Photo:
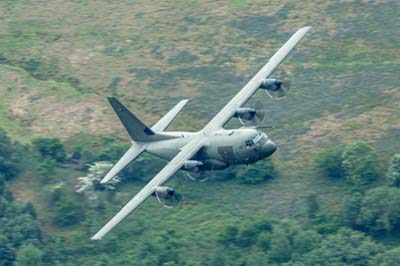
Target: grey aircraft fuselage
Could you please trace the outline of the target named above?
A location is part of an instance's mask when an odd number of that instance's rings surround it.
[[[250,164],[270,156],[277,150],[276,146],[268,137],[264,132],[251,128],[241,128],[228,130],[223,129],[215,131],[208,135],[208,143],[191,159],[204,163],[202,170],[221,170],[226,168],[230,165],[241,164]],[[158,157],[168,160],[174,158],[182,147],[183,147],[198,134],[203,134],[200,132],[167,132],[167,134],[178,138],[153,142],[146,144],[146,151]]]

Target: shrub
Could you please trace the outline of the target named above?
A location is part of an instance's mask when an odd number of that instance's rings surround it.
[[[315,166],[317,170],[321,175],[332,178],[338,179],[343,177],[344,175],[344,171],[342,163],[342,152],[344,152],[340,149],[328,149],[318,154],[315,159]]]
[[[342,161],[346,180],[350,183],[358,187],[362,187],[378,177],[378,169],[377,171],[378,158],[375,152],[371,146],[364,142],[356,142],[347,145],[342,155]]]
[[[267,159],[269,160],[264,161],[262,165],[260,164],[252,164],[242,168],[239,172],[238,176],[239,176],[241,182],[245,184],[258,184],[266,181],[276,176],[276,171],[273,163],[271,159]]]
[[[83,209],[80,201],[75,197],[71,198],[67,196],[65,197],[61,197],[60,200],[55,203],[54,207],[55,215],[53,218],[53,220],[57,225],[62,226],[68,226],[73,225],[80,222],[84,217]]]
[[[400,187],[400,153],[397,153],[396,155],[395,153],[391,159],[389,167],[387,173],[387,177],[390,179],[392,184],[396,187]]]
[[[359,232],[353,231],[349,229],[341,229],[338,233],[329,236],[323,239],[316,249],[314,249],[303,256],[301,260],[304,263],[299,265],[338,266],[349,265],[356,266],[364,266],[377,254],[382,250],[381,246],[377,244],[370,238]]]
[[[62,143],[59,138],[37,138],[32,141],[33,145],[36,151],[37,151],[41,158],[49,158],[54,160],[58,162],[62,162],[65,160],[66,156],[66,152]]]
[[[20,170],[16,162],[18,160],[19,156],[15,149],[14,150],[15,146],[19,144],[12,143],[11,139],[8,136],[4,131],[0,129],[0,172],[5,179],[8,180],[14,177],[18,174]]]
[[[359,215],[357,219],[358,225],[362,226],[369,230],[377,232],[382,231],[391,231],[400,225],[400,189],[395,188],[391,187],[379,187],[367,191],[362,201]]]
[[[361,193],[353,193],[352,195],[345,199],[342,209],[342,216],[343,224],[344,224],[351,227],[355,227],[357,224],[357,218],[359,214],[363,197]]]

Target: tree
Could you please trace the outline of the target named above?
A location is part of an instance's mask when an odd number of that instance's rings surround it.
[[[313,230],[306,230],[296,222],[289,220],[282,220],[279,224],[275,225],[272,232],[270,244],[270,249],[268,255],[271,261],[279,263],[287,262],[294,258],[298,257],[310,251],[315,248],[320,241],[320,235]]]
[[[397,153],[396,155],[395,153],[391,159],[389,167],[387,173],[387,177],[390,179],[392,184],[396,187],[400,187],[400,153]]]
[[[217,235],[217,241],[226,246],[227,246],[231,244],[235,244],[236,243],[236,239],[239,231],[238,227],[234,225],[227,225],[222,232]]]
[[[62,162],[65,160],[66,156],[66,152],[64,146],[60,140],[61,139],[55,138],[37,138],[32,141],[32,143],[35,149],[39,154],[42,158],[50,158],[58,162]]]
[[[27,202],[29,203],[26,203],[22,210],[23,212],[29,214],[34,219],[38,218],[37,217],[37,213],[36,210],[31,202]]]
[[[8,180],[14,177],[18,174],[19,170],[19,168],[16,162],[17,160],[18,162],[18,157],[19,157],[15,148],[15,146],[19,144],[17,143],[13,144],[11,140],[8,136],[4,131],[0,129],[0,172],[4,177],[7,181]]]
[[[246,261],[246,265],[251,266],[262,266],[269,265],[269,263],[268,256],[263,252],[253,252],[249,254]]]
[[[53,218],[53,222],[60,226],[69,226],[77,223],[84,219],[84,212],[82,200],[82,195],[78,194],[66,187],[62,184],[59,184],[49,188],[48,195],[50,203],[50,208],[54,213]]]
[[[355,227],[357,224],[357,218],[359,214],[363,197],[361,193],[356,192],[347,198],[345,200],[343,204],[342,211],[342,218],[343,224],[344,224],[351,227]]]
[[[12,213],[9,214],[6,219],[3,218],[1,222],[2,226],[4,229],[6,234],[15,246],[19,246],[24,243],[29,242],[36,243],[41,242],[42,238],[42,231],[39,224],[30,214],[24,213],[18,213],[22,211],[18,208],[15,208]]]
[[[40,178],[46,182],[46,183],[50,181],[55,174],[56,164],[57,163],[53,160],[48,158],[46,158],[42,160],[41,161],[37,167],[37,172],[40,176]]]
[[[5,190],[5,179],[1,173],[0,174],[0,198],[1,198]]]
[[[54,204],[55,216],[53,217],[53,221],[57,224],[61,226],[69,226],[78,223],[84,218],[84,214],[82,205],[80,200],[77,199],[77,197],[63,196]]]
[[[289,261],[291,259],[292,249],[288,234],[283,230],[284,229],[279,227],[275,229],[274,228],[271,238],[269,255],[270,259],[276,262],[280,263]]]
[[[244,225],[229,225],[225,226],[221,233],[217,234],[217,241],[226,246],[231,245],[235,245],[242,248],[247,248],[257,243],[260,234],[265,233],[269,234],[272,230],[273,226],[271,220],[263,218],[264,219],[259,219],[251,223],[248,223]],[[259,245],[263,245],[263,243]]]
[[[342,161],[342,153],[343,153],[342,149],[328,149],[318,154],[315,159],[315,167],[320,174],[327,177],[338,179],[343,177],[344,175],[344,171]]]
[[[0,234],[0,266],[10,266],[15,259],[15,249],[9,239],[4,235]]]
[[[317,195],[315,192],[311,192],[307,197],[306,200],[307,214],[309,219],[311,220],[315,218],[320,208],[317,199]]]
[[[262,232],[258,235],[257,242],[257,248],[258,246],[261,250],[266,251],[270,249],[271,233],[269,232]]]
[[[368,266],[399,266],[400,264],[400,247],[396,247],[396,248],[388,250],[382,253],[378,254],[369,262]]]
[[[360,212],[357,219],[357,224],[364,227],[369,230],[377,232],[381,231],[385,231],[389,232],[393,230],[396,226],[400,225],[400,189],[392,187],[379,187],[367,191],[362,201],[361,205]]]
[[[261,233],[270,232],[272,231],[272,222],[266,219],[262,219],[255,222],[244,225],[240,230],[241,231],[237,234],[236,243],[237,245],[243,247],[249,247],[256,243],[258,240],[258,238]]]
[[[237,245],[238,245],[242,247],[248,247],[254,244],[257,240],[257,238],[260,232],[259,229],[250,224],[246,225],[245,225],[238,235],[237,241]]]
[[[276,171],[273,163],[271,159],[269,159],[260,164],[253,164],[249,165],[246,167],[241,168],[238,175],[240,179],[241,182],[245,184],[258,184],[266,181],[276,176]]]
[[[357,187],[361,187],[367,184],[372,180],[377,178],[379,174],[377,170],[378,158],[375,152],[371,146],[364,142],[355,142],[347,145],[342,155],[342,161],[346,180]]]
[[[334,233],[338,231],[342,225],[341,221],[341,217],[339,217],[336,212],[325,210],[317,213],[315,218],[313,220],[313,229],[315,229],[318,233],[323,234],[325,235]]]
[[[298,259],[302,263],[294,263],[288,265],[308,265],[331,266],[341,266],[345,265],[360,266],[368,265],[368,262],[376,255],[382,251],[382,247],[370,238],[361,233],[345,228],[343,228],[333,235],[330,235],[322,240],[322,242],[315,248]]]
[[[16,257],[15,266],[37,266],[42,264],[42,262],[43,252],[32,244],[28,244],[26,245],[22,245],[18,251]]]

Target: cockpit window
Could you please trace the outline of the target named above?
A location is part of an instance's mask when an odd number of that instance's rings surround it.
[[[254,144],[253,140],[246,140],[245,143],[246,147],[250,147],[254,145]]]
[[[264,144],[267,140],[267,138],[265,134],[259,133],[258,133],[256,137],[253,140],[254,144],[260,144],[260,145]]]
[[[258,143],[263,137],[264,136],[260,133],[259,132],[253,140],[254,143]]]

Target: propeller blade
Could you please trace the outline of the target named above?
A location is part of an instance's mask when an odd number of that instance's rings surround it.
[[[210,176],[212,176],[214,169],[212,163],[210,166],[210,169],[205,170],[201,170],[201,169],[197,167],[197,169],[195,168],[193,172],[193,170],[189,171],[186,173],[190,180],[191,179],[193,181],[202,183],[208,180]],[[239,121],[241,121],[240,118]]]
[[[262,125],[264,122],[267,111],[265,104],[265,101],[263,102],[259,100],[258,100],[255,105],[256,114],[255,117],[255,126],[260,125]]]
[[[167,199],[160,196],[159,193],[160,192],[155,191],[155,196],[158,202],[159,202],[166,208],[172,208],[178,205],[182,202],[183,198],[183,194],[177,193],[175,192],[171,197]]]
[[[279,90],[275,91],[272,91],[264,90],[268,96],[276,100],[281,100],[285,99],[286,95],[290,88],[291,84],[290,80],[288,79],[283,79],[285,80],[281,81]]]

